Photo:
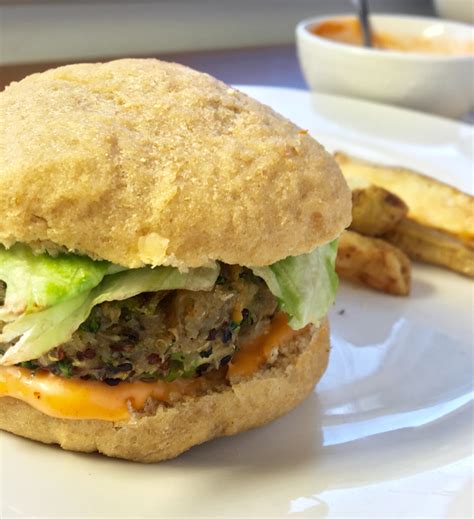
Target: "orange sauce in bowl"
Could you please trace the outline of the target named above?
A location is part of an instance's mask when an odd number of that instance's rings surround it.
[[[378,49],[399,51],[406,52],[451,55],[468,55],[474,53],[474,39],[467,40],[467,39],[460,40],[443,37],[430,38],[422,35],[418,36],[397,35],[386,32],[373,31],[373,40],[374,47]],[[309,29],[314,35],[340,43],[361,46],[363,45],[363,37],[359,21],[356,17],[327,20]]]

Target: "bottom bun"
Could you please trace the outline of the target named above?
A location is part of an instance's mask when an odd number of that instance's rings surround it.
[[[300,403],[311,391],[326,369],[329,355],[329,335],[327,319],[317,328],[309,328],[280,347],[280,352],[273,366],[263,368],[248,378],[233,382],[227,386],[220,385],[216,390],[200,396],[188,397],[171,406],[159,405],[153,415],[136,415],[128,421],[112,422],[97,420],[75,420],[54,418],[44,414],[21,401],[10,397],[0,398],[0,428],[18,435],[49,444],[58,444],[64,449],[85,452],[99,452],[108,456],[143,462],[154,462],[175,457],[193,446],[220,436],[232,435],[264,424],[286,413]]]

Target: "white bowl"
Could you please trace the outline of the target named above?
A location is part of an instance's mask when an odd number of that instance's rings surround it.
[[[438,55],[375,49],[339,43],[313,34],[310,29],[324,21],[343,18],[351,15],[321,17],[304,20],[296,27],[296,36],[299,59],[305,77],[310,87],[316,91],[368,99],[384,103],[397,105],[450,117],[460,117],[474,108],[474,55]],[[466,24],[442,21],[432,18],[408,16],[371,15],[373,30],[401,36],[426,36],[443,39],[468,40],[473,38],[473,27]]]
[[[464,22],[474,24],[474,0],[434,0],[434,6],[437,14],[441,17]]]

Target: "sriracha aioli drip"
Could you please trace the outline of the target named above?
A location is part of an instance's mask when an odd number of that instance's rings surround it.
[[[262,335],[250,342],[244,345],[234,356],[229,366],[228,372],[230,377],[248,376],[252,374],[265,364],[273,349],[283,342],[289,339],[298,333],[289,327],[287,316],[283,313],[278,313],[274,318],[268,330]]]
[[[22,400],[47,415],[59,418],[80,419],[97,419],[114,421],[125,420],[130,417],[128,401],[134,409],[142,409],[147,399],[151,397],[164,402],[171,402],[181,395],[186,394],[191,394],[204,386],[206,382],[204,379],[178,380],[171,382],[158,381],[154,382],[125,382],[116,386],[109,386],[103,382],[69,379],[65,379],[44,371],[33,372],[24,368],[14,367],[1,367],[0,372],[0,396],[8,396]]]

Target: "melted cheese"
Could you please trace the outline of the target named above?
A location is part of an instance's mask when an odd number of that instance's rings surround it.
[[[121,383],[116,386],[109,386],[103,382],[74,379],[65,379],[44,371],[32,372],[26,368],[12,367],[0,367],[0,397],[7,396],[21,400],[49,416],[68,419],[97,419],[111,421],[129,420],[131,408],[141,411],[149,397],[170,404],[185,395],[191,395],[211,386],[212,382],[204,378],[174,380],[173,382],[145,382]],[[290,328],[285,314],[280,313],[275,318],[266,333],[254,340],[247,343],[237,352],[228,368],[229,377],[250,376],[265,364],[273,350],[280,344],[298,333]]]

